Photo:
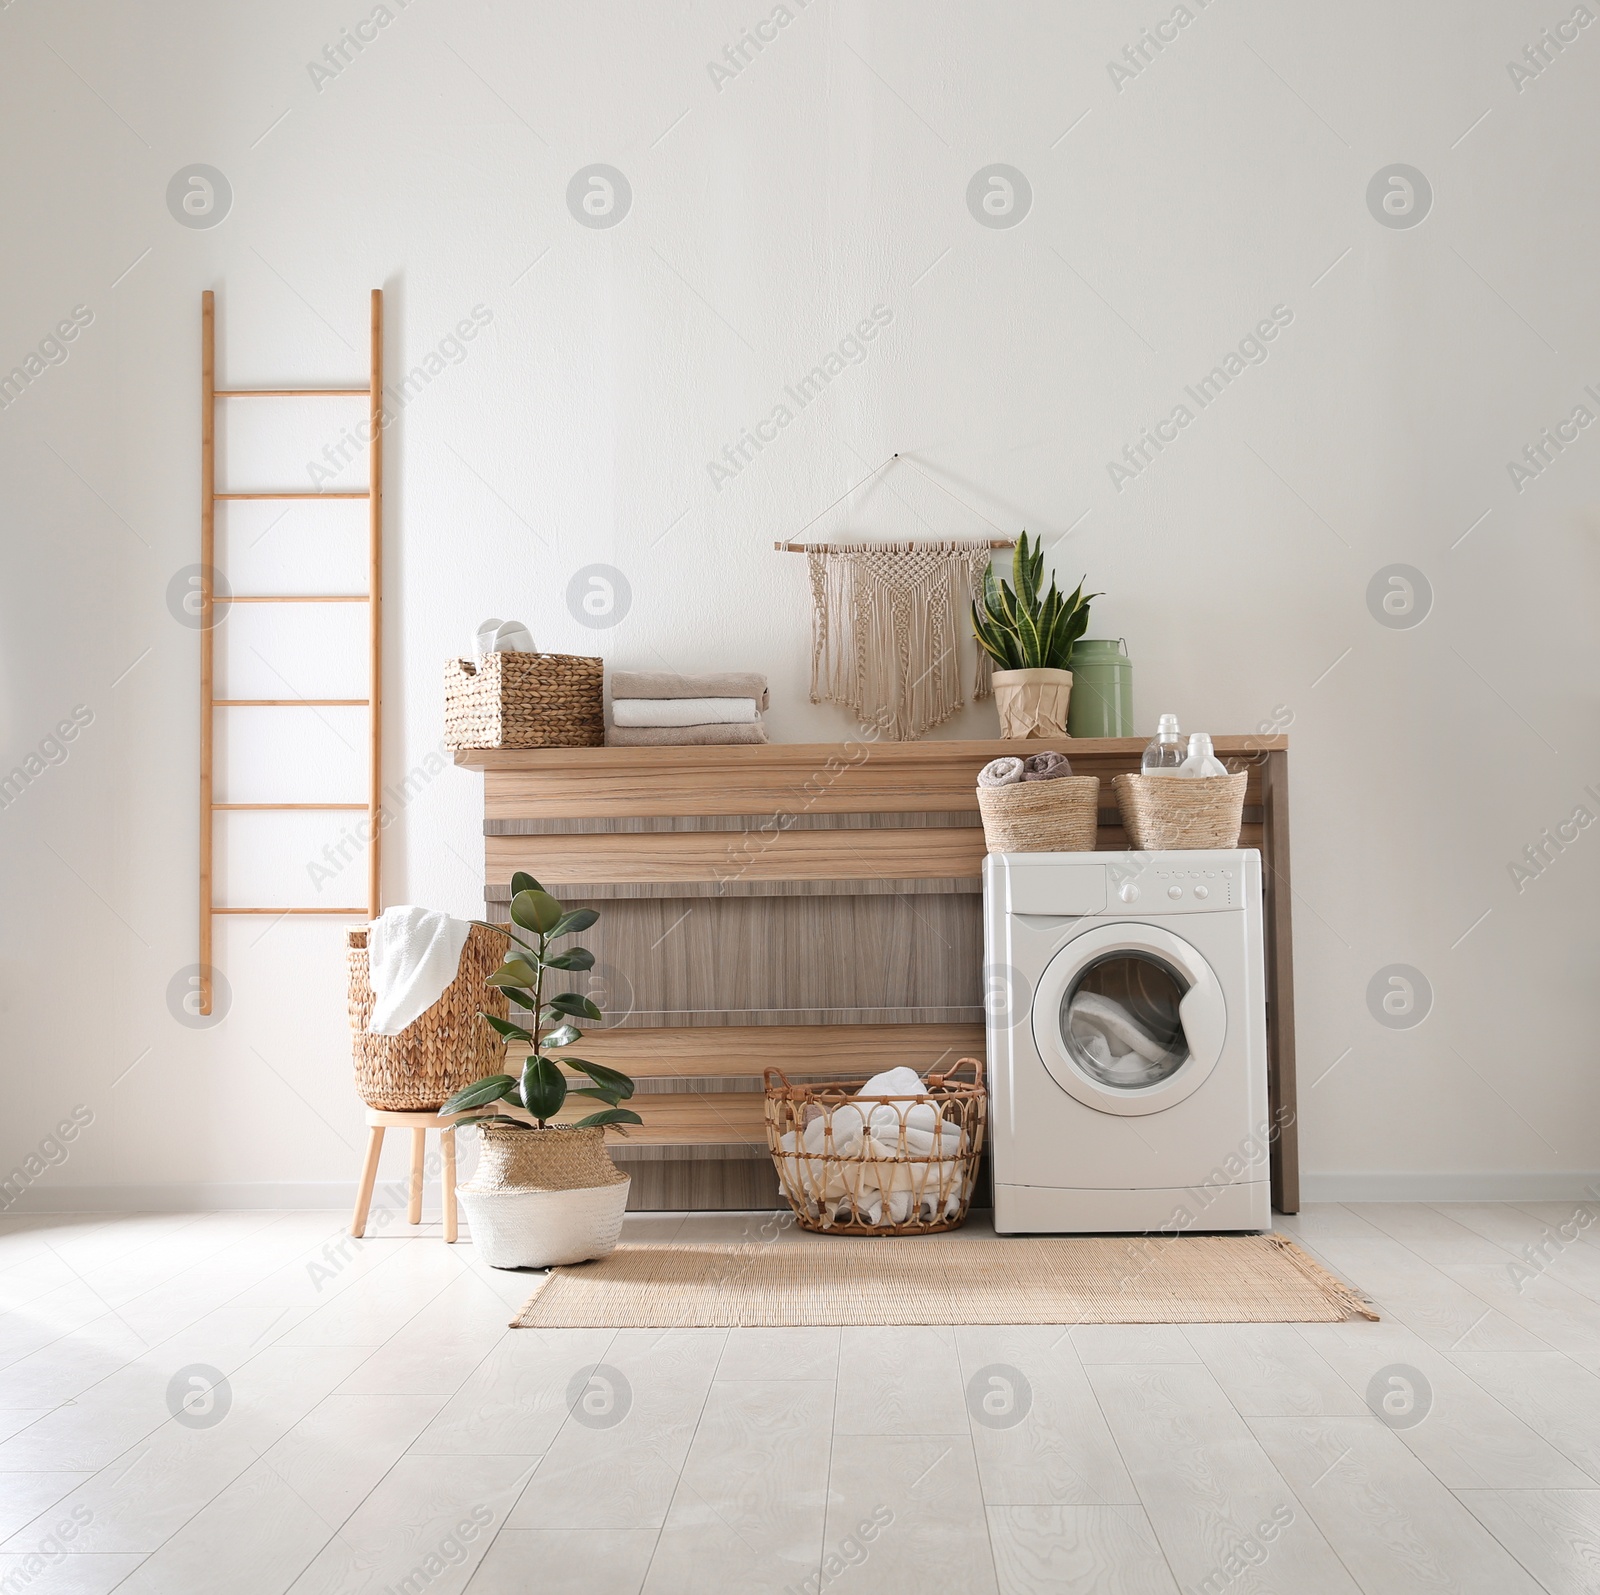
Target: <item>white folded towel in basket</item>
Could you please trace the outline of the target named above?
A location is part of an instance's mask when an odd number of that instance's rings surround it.
[[[471,928],[470,923],[434,910],[409,905],[390,908],[369,925],[367,941],[369,977],[375,999],[368,1033],[396,1036],[437,1002],[458,974],[461,954]]]

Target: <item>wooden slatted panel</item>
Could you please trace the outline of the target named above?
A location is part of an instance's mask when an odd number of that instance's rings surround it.
[[[591,1030],[585,1033],[581,1048],[584,1057],[642,1078],[670,1076],[707,1077],[756,1074],[769,1065],[789,1073],[861,1079],[903,1064],[925,1072],[948,1066],[962,1056],[984,1057],[984,1028],[981,1024],[905,1025],[778,1026],[740,1026]]]
[[[455,754],[458,765],[485,769],[485,818],[772,813],[780,808],[792,812],[865,812],[975,808],[976,769],[992,758],[1054,749],[1068,754],[1079,774],[1109,775],[1138,768],[1146,738],[1029,741],[959,741],[886,744],[773,744],[745,747],[464,750]],[[1260,752],[1288,745],[1283,738],[1217,737],[1213,742],[1220,757],[1247,760],[1251,775],[1246,802],[1260,802]]]
[[[813,881],[841,895],[853,895],[887,881],[978,879],[986,851],[982,831],[966,829],[780,833],[774,836],[732,839],[718,832],[604,836],[493,836],[485,839],[485,873],[490,901],[508,901],[511,874],[523,869],[552,887],[578,888],[565,894],[575,898],[590,886],[622,883],[646,887],[675,883],[708,883],[706,895],[737,896],[773,881]],[[1100,826],[1096,849],[1117,852],[1129,846],[1121,826]],[[1243,825],[1238,846],[1262,847],[1262,825]],[[669,895],[652,889],[639,895]]]
[[[825,879],[858,877],[903,878],[977,875],[985,852],[982,831],[965,828],[932,830],[791,831],[740,836],[712,833],[597,836],[493,836],[485,839],[487,880],[508,882],[514,870],[525,869],[549,885],[588,881],[693,881]]]
[[[753,1093],[719,1093],[715,1094],[635,1096],[628,1104],[645,1120],[642,1127],[629,1127],[627,1145],[675,1145],[753,1143],[765,1144],[764,1096]]]

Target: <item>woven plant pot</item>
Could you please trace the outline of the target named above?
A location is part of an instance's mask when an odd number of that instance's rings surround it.
[[[1016,740],[1065,736],[1073,678],[1070,671],[1045,668],[993,671],[992,682],[1003,738]]]
[[[605,1149],[603,1128],[518,1131],[486,1124],[480,1130],[482,1154],[471,1184],[457,1188],[476,1246],[490,1266],[503,1268],[560,1266],[605,1256],[616,1247],[632,1181],[615,1166]]]
[[[1248,773],[1224,776],[1191,778],[1118,774],[1112,779],[1129,845],[1138,851],[1228,849],[1238,846]]]
[[[366,926],[348,932],[348,1002],[356,1082],[359,1095],[370,1108],[392,1111],[434,1111],[455,1091],[502,1068],[505,1042],[479,1015],[481,1010],[506,1019],[509,1006],[504,992],[485,983],[500,963],[508,939],[475,924],[468,933],[455,979],[428,1010],[396,1036],[374,1035],[367,1030],[376,1000],[369,978]]]
[[[977,793],[988,853],[1087,851],[1096,846],[1100,779],[1092,776],[1071,776],[1039,781],[1020,781],[1003,787],[979,788]]]
[[[603,661],[597,657],[525,653],[494,653],[479,657],[447,660],[445,678],[445,744],[452,749],[475,749],[598,746],[604,744]]]

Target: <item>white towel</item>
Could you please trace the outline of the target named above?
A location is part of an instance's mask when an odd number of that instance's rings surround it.
[[[367,940],[369,978],[376,998],[368,1033],[396,1036],[435,1004],[457,975],[461,956],[471,924],[437,911],[415,906],[392,907],[369,925]]]
[[[1024,771],[1023,759],[1006,755],[991,761],[980,770],[977,777],[977,786],[981,789],[993,788],[1016,783],[1022,779]]]
[[[708,697],[676,699],[613,699],[613,723],[619,727],[672,727],[746,723],[756,720],[756,700],[752,697]]]
[[[480,656],[496,652],[536,652],[534,641],[528,628],[521,622],[490,618],[479,624],[476,636],[476,651]]]
[[[1121,1003],[1102,994],[1079,991],[1069,1004],[1069,1021],[1074,1032],[1084,1039],[1085,1035],[1097,1032],[1104,1035],[1110,1045],[1110,1053],[1115,1057],[1131,1052],[1150,1064],[1161,1064],[1167,1059],[1170,1048],[1148,1033]]]

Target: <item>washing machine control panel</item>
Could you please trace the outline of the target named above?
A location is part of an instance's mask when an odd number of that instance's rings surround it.
[[[1141,911],[1161,913],[1217,911],[1241,906],[1239,871],[1231,868],[1163,868],[1147,864],[1124,872],[1113,870],[1113,879],[1121,872],[1124,876],[1113,888],[1113,908],[1140,906]]]

